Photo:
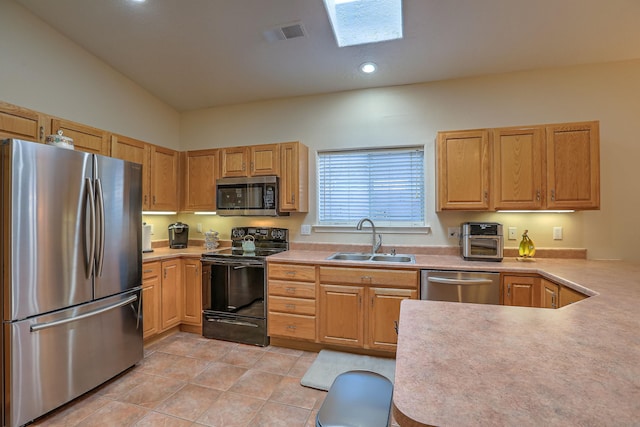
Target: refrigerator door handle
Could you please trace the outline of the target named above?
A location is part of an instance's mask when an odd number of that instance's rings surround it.
[[[90,178],[85,178],[86,185],[85,187],[89,204],[89,220],[90,224],[89,233],[89,239],[87,261],[87,279],[93,275],[96,240],[96,214],[94,196],[92,181]]]
[[[97,263],[96,272],[97,276],[101,276],[104,262],[105,242],[105,217],[104,196],[100,179],[96,179],[96,210],[99,216],[98,223],[98,238],[96,255]]]
[[[98,315],[103,313],[129,304],[134,302],[138,299],[137,295],[134,295],[123,301],[113,304],[109,306],[87,312],[80,315],[50,322],[32,325],[30,328],[31,332],[37,332],[46,329],[62,325]]]

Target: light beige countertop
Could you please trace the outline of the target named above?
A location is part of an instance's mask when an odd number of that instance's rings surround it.
[[[402,301],[394,392],[394,415],[401,426],[459,426],[624,425],[640,425],[640,263],[608,261],[541,259],[525,263],[509,258],[499,263],[463,261],[459,256],[435,255],[416,255],[416,264],[376,263],[377,267],[394,266],[403,268],[477,270],[538,274],[593,296],[557,310],[506,306],[408,300]],[[291,251],[269,257],[268,262],[277,261],[357,266],[371,266],[364,262],[325,261],[331,251]]]
[[[143,262],[159,261],[172,258],[181,257],[189,257],[200,258],[201,255],[207,251],[204,247],[200,246],[192,246],[182,249],[171,249],[167,247],[158,248],[154,248],[153,252],[143,253]]]

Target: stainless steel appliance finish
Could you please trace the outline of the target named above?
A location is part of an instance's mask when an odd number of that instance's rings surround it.
[[[19,140],[6,140],[1,143],[2,163],[2,229],[0,233],[2,278],[2,426],[23,425],[89,390],[138,362],[143,357],[140,292],[141,272],[141,166],[115,159]]]
[[[278,193],[279,189],[279,181],[277,176],[258,176],[256,177],[223,178],[216,180],[216,214],[224,216],[269,216],[288,215],[288,213],[280,213]]]
[[[484,261],[502,261],[503,257],[503,228],[501,224],[497,223],[490,223],[468,222],[462,224],[461,230],[460,243],[462,256],[465,260]]]
[[[279,228],[257,227],[239,227],[232,229],[232,247],[221,251],[204,253],[202,257],[203,285],[203,335],[207,337],[263,346],[269,345],[266,322],[266,256],[288,250],[288,230]],[[241,246],[246,236],[253,236],[255,240],[255,252],[245,252]]]
[[[445,301],[469,303],[492,304],[500,304],[500,286],[499,273],[485,272],[453,271],[421,270],[421,300]]]

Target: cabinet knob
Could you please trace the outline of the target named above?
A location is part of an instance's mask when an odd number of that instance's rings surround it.
[[[540,201],[541,197],[541,191],[538,189],[536,192],[536,201]]]

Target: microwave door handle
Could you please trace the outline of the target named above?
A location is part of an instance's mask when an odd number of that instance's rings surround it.
[[[428,279],[430,282],[451,285],[484,285],[491,284],[494,282],[489,279],[453,279],[438,277],[429,277]]]

